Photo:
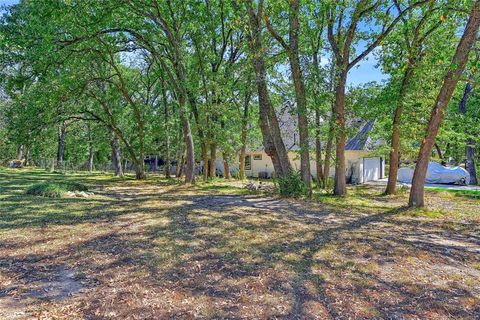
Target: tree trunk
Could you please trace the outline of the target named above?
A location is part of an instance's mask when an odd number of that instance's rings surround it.
[[[401,119],[402,115],[404,106],[404,101],[407,91],[409,85],[414,73],[413,64],[409,59],[408,64],[403,77],[400,89],[397,104],[395,111],[394,116],[392,127],[391,147],[390,154],[390,159],[388,180],[386,190],[384,194],[391,195],[396,193],[397,178],[400,160],[401,132],[400,133]]]
[[[224,178],[228,180],[229,179],[231,179],[231,175],[230,168],[228,160],[228,155],[225,153],[222,154],[223,159],[224,173]]]
[[[324,186],[326,186],[330,175],[330,162],[332,158],[333,145],[335,129],[335,123],[333,113],[332,114],[330,118],[331,118],[329,122],[329,129],[325,151],[324,169],[323,173],[324,181]]]
[[[347,194],[346,185],[346,174],[345,153],[346,137],[345,114],[345,92],[347,73],[343,67],[340,72],[336,89],[335,103],[334,107],[335,123],[337,131],[336,138],[336,157],[335,176],[334,195],[339,196],[344,196]]]
[[[158,155],[155,155],[154,157],[154,161],[152,170],[153,172],[157,172],[158,170]]]
[[[23,158],[23,151],[24,147],[23,144],[19,144],[17,150],[17,155],[16,159],[18,160],[22,160]]]
[[[210,145],[210,151],[209,170],[209,177],[214,178],[216,177],[216,144],[213,142],[211,142]]]
[[[439,158],[439,159],[443,160],[443,155],[441,150],[438,144],[436,142],[434,145],[437,155]]]
[[[119,177],[123,177],[124,173],[123,172],[121,156],[120,146],[118,137],[112,132],[110,134],[110,142],[112,151],[111,153],[112,165],[114,169],[115,175]]]
[[[88,166],[88,170],[91,174],[92,173],[94,164],[94,148],[92,143],[89,148],[89,153]]]
[[[290,23],[289,37],[290,47],[288,51],[290,52],[289,57],[290,64],[295,91],[295,95],[297,107],[298,123],[300,150],[300,159],[301,161],[300,168],[302,179],[307,187],[309,197],[312,193],[309,148],[309,128],[307,110],[307,104],[303,74],[300,67],[299,54],[299,34],[300,30],[299,13],[299,0],[290,0],[290,13],[289,17]]]
[[[475,160],[475,142],[472,138],[467,140],[466,153],[466,170],[469,172],[470,176],[470,185],[477,185],[478,183],[476,167]]]
[[[209,162],[208,149],[208,145],[203,141],[201,144],[201,148],[203,164],[203,180],[206,181],[208,180],[209,172],[209,167],[210,169]]]
[[[289,174],[292,170],[287,151],[283,142],[277,117],[269,95],[266,79],[267,79],[266,65],[264,59],[264,49],[262,43],[262,22],[263,8],[260,8],[259,14],[255,13],[251,0],[246,3],[249,19],[250,26],[249,41],[250,52],[255,72],[258,95],[259,103],[259,123],[262,133],[265,152],[270,156],[273,163],[276,175],[281,177]]]
[[[179,98],[180,112],[180,116],[183,132],[184,139],[186,148],[186,157],[185,178],[185,182],[195,184],[195,164],[194,145],[192,133],[189,120],[186,112],[185,98],[182,93]]]
[[[247,134],[248,119],[249,111],[249,106],[250,102],[251,94],[249,89],[247,89],[246,95],[245,97],[243,115],[242,119],[241,136],[241,146],[239,160],[239,179],[244,181],[245,177],[245,158],[246,154]]]
[[[66,136],[67,122],[64,121],[59,128],[58,138],[57,157],[57,165],[61,166],[62,165],[64,161],[65,141]]]
[[[442,121],[444,117],[446,108],[451,98],[456,86],[468,60],[469,53],[475,42],[480,23],[480,0],[476,0],[473,5],[471,14],[462,37],[458,45],[454,56],[450,65],[451,66],[444,79],[443,83],[432,110],[425,136],[422,142],[418,158],[413,177],[412,186],[410,193],[409,206],[424,207],[424,184],[431,152]]]
[[[176,177],[179,178],[183,175],[185,163],[185,156],[183,152],[178,160],[177,165]]]
[[[144,180],[146,177],[145,170],[144,157],[142,153],[142,156],[134,163],[135,167],[135,178],[138,180]]]
[[[333,143],[335,135],[335,111],[334,113],[335,99],[331,103],[331,113],[329,119],[329,125],[327,139],[327,143],[325,149],[324,167],[323,174],[323,186],[325,189],[328,185],[328,181],[330,177],[330,164],[332,157]],[[329,72],[329,79],[330,81],[329,86],[330,92],[334,93],[336,88],[335,81],[336,83],[336,65],[334,62],[333,57],[332,59]]]
[[[165,83],[163,77],[161,80],[162,86],[161,86],[163,102],[164,106],[164,119],[165,141],[165,175],[168,180],[170,177],[170,161],[171,163],[170,156],[170,132],[169,128],[170,128],[169,122],[170,120],[166,90],[164,84]]]
[[[177,157],[176,174],[175,174],[177,178],[180,178],[182,175],[183,171],[182,166],[183,168],[184,151],[185,153],[184,147],[184,143],[182,143],[182,141],[183,131],[181,127],[179,133],[179,137],[178,141],[179,145],[177,151]]]
[[[473,138],[468,138],[466,148],[466,169],[470,175],[470,185],[477,185],[478,183],[476,168],[475,159],[475,150],[476,142]],[[460,112],[465,116],[467,112],[467,102],[469,97],[473,90],[472,84],[467,83],[465,87],[464,93],[459,106]],[[473,78],[472,76],[469,78]]]
[[[315,147],[316,155],[315,159],[316,167],[316,173],[317,183],[320,184],[322,183],[324,179],[323,172],[322,149],[321,151],[322,146],[321,141],[321,131],[320,129],[321,121],[320,111],[317,106],[315,113]]]

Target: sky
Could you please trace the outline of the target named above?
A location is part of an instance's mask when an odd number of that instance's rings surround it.
[[[19,2],[19,0],[0,0],[0,6],[7,5],[11,5],[15,4]]]
[[[379,68],[376,68],[377,60],[374,56],[370,54],[370,55],[366,57],[370,59],[364,60],[358,64],[358,67],[354,67],[349,73],[348,78],[348,85],[357,85],[362,84],[373,81],[381,82],[383,80],[387,79],[387,75],[383,74]]]
[[[387,78],[387,76],[381,72],[381,70],[375,67],[377,62],[376,58],[371,54],[367,58],[362,61],[355,67],[349,72],[348,79],[348,85],[356,86],[373,81],[381,82],[383,80]],[[19,0],[0,0],[0,7],[4,5],[11,5],[15,4],[19,2]]]

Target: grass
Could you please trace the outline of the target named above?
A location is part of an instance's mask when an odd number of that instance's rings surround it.
[[[8,319],[19,312],[38,318],[145,318],[237,318],[254,319],[277,318],[289,319],[304,318],[419,318],[474,318],[480,305],[480,273],[476,237],[479,231],[480,213],[478,200],[427,190],[428,210],[405,211],[406,193],[383,197],[380,189],[371,187],[349,188],[349,197],[341,198],[316,194],[313,200],[291,200],[248,191],[237,181],[216,181],[189,186],[153,175],[146,181],[135,181],[131,176],[121,179],[102,174],[50,174],[41,170],[7,170],[0,171],[0,292],[0,318]],[[98,196],[87,199],[34,197],[25,194],[27,190],[38,185],[84,185]],[[50,290],[39,290],[39,283],[62,284],[66,287],[68,282],[75,282],[61,300],[50,296]],[[59,270],[67,270],[75,275],[66,282]]]
[[[464,190],[452,189],[437,187],[427,187],[426,190],[435,192],[448,193],[461,197],[466,197],[471,198],[480,199],[480,190]]]
[[[88,187],[82,184],[72,182],[62,183],[54,182],[56,183],[48,182],[44,182],[35,184],[28,188],[26,192],[27,195],[32,195],[53,198],[59,198],[64,196],[67,192],[84,191],[82,192],[88,191]]]

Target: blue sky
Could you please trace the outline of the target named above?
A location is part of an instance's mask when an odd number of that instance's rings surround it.
[[[10,5],[15,4],[19,2],[19,0],[0,0],[0,6],[3,5]]]
[[[377,63],[376,58],[371,55],[367,56],[368,60],[364,60],[358,64],[358,66],[353,68],[349,73],[348,80],[348,84],[357,85],[373,81],[381,82],[381,80],[388,79],[386,75],[382,73],[380,69],[375,67]]]
[[[376,59],[371,53],[368,57],[361,62],[349,72],[348,83],[350,85],[357,85],[362,84],[373,81],[379,81],[386,79],[386,75],[383,74],[380,69],[375,67],[376,63]],[[17,4],[19,0],[0,0],[0,6],[7,5]]]

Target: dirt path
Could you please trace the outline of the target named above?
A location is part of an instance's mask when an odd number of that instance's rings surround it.
[[[287,319],[477,319],[480,312],[480,230],[477,222],[440,218],[413,217],[399,212],[397,202],[373,197],[352,207],[348,204],[308,203],[258,195],[240,195],[221,190],[191,189],[177,185],[139,185],[134,183],[123,186],[108,185],[96,191],[102,200],[84,199],[69,200],[65,207],[70,215],[18,229],[11,228],[0,233],[0,318],[26,318],[142,319],[192,318]],[[37,214],[47,214],[54,204],[45,202]]]

